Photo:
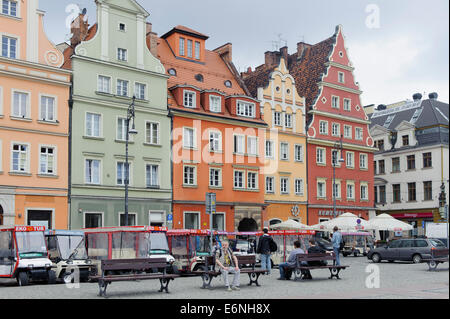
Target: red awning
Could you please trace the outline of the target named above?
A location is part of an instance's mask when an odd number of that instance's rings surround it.
[[[431,212],[422,212],[420,213],[407,213],[397,214],[393,214],[391,215],[395,218],[403,219],[416,218],[433,218],[433,213]]]

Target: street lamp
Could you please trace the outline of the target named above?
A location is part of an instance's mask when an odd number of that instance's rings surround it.
[[[135,96],[133,96],[132,102],[127,111],[126,128],[126,152],[125,175],[125,226],[128,226],[128,195],[129,175],[129,170],[128,153],[129,139],[129,135],[132,134],[134,135],[138,133],[135,127]],[[132,126],[130,130],[130,127],[130,120],[132,120]]]
[[[336,208],[336,183],[335,170],[337,162],[341,163],[345,162],[342,156],[343,145],[342,147],[342,136],[341,134],[340,139],[340,140],[335,142],[332,152],[332,156],[333,176],[333,184],[332,188],[333,204],[333,215],[335,219],[337,215]],[[336,150],[339,150],[341,155],[338,161],[337,159],[338,151]]]

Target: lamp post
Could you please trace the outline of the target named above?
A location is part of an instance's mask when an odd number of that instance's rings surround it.
[[[342,152],[343,148],[342,143],[342,136],[341,134],[340,139],[340,140],[335,142],[332,152],[332,156],[333,176],[333,184],[332,188],[333,204],[333,215],[335,219],[337,215],[336,208],[336,194],[335,189],[336,181],[335,170],[337,162],[342,163],[345,161],[342,157]],[[338,151],[339,149],[341,155],[338,161],[337,159],[337,149]],[[333,150],[336,150],[336,152],[333,152]]]
[[[125,175],[125,226],[128,226],[128,196],[129,176],[129,166],[128,155],[129,137],[130,133],[134,135],[138,133],[137,132],[135,128],[135,96],[133,96],[132,102],[127,111],[126,128],[126,152]],[[130,122],[132,119],[132,126],[130,130]]]

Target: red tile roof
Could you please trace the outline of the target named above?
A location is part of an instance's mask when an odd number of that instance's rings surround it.
[[[65,49],[63,53],[64,57],[64,62],[61,68],[72,70],[72,63],[71,56],[73,55],[75,47],[70,46]],[[96,33],[98,28],[98,24],[96,22],[94,25],[89,28],[88,33],[84,41],[86,41],[90,40],[94,37]]]

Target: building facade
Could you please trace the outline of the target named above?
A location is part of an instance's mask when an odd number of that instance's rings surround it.
[[[448,125],[449,108],[448,104],[437,101],[437,93],[431,93],[428,99],[422,99],[421,94],[414,94],[414,101],[405,101],[394,107],[378,106],[370,116],[372,124],[370,130],[377,148],[374,158],[373,165],[375,173],[374,193],[377,213],[388,213],[394,217],[409,223],[414,227],[413,235],[425,235],[427,223],[436,222],[442,222],[439,212],[439,198],[442,184],[446,192],[446,202],[449,203],[448,190],[449,170]]]
[[[70,229],[82,228],[125,225],[125,190],[126,166],[125,160],[127,127],[126,129],[127,112],[135,97],[135,117],[133,121],[138,134],[130,134],[129,153],[129,225],[166,225],[167,216],[171,211],[170,152],[170,120],[167,115],[167,77],[162,64],[150,51],[146,39],[147,33],[151,32],[151,25],[145,21],[150,14],[134,0],[97,0],[97,23],[89,28],[84,15],[80,15],[72,24],[72,46],[65,50],[66,62],[64,66],[73,70],[73,84],[71,116],[72,130],[71,148],[70,215]]]
[[[247,94],[233,65],[231,57],[232,51],[231,43],[211,51],[205,48],[208,36],[183,26],[177,26],[157,39],[158,56],[164,65],[170,77],[168,81],[169,107],[173,130],[172,137],[173,228],[200,229],[212,229],[231,231],[260,230],[263,224],[264,196],[263,159],[265,123],[260,116],[260,106],[258,101]],[[206,193],[216,193],[216,212],[212,217],[212,226],[205,210]],[[149,43],[154,43],[151,38]]]
[[[38,9],[38,1],[23,0],[25,1],[4,0],[0,14],[0,37],[3,44],[0,59],[0,225],[43,225],[49,228],[66,228],[68,221],[67,215],[68,189],[68,155],[69,116],[67,104],[69,97],[71,71],[59,69],[64,60],[61,52],[48,39],[44,31],[43,19],[45,13]]]
[[[287,47],[283,47],[279,52],[265,52],[265,63],[254,70],[248,69],[247,72],[241,74],[248,89],[252,96],[261,102],[261,111],[263,119],[268,125],[264,145],[265,166],[264,171],[264,187],[266,208],[264,216],[265,227],[291,219],[307,224],[307,180],[306,157],[306,116],[304,99],[298,95],[294,78],[290,75],[286,65],[287,57]]]

